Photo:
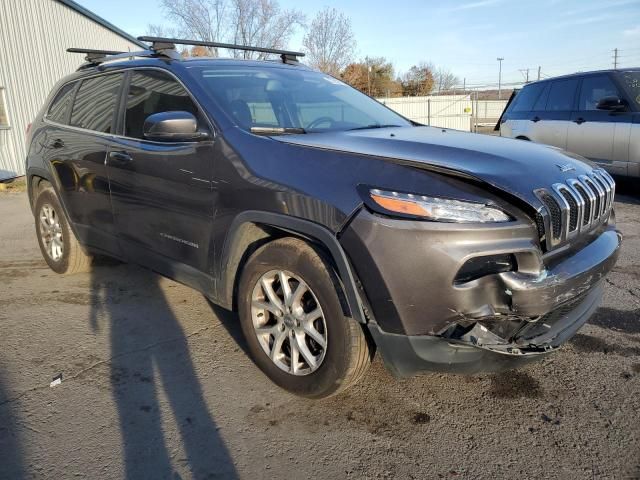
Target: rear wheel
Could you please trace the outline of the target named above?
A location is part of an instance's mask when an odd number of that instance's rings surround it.
[[[35,205],[35,225],[40,249],[45,260],[51,269],[57,273],[64,274],[70,274],[89,271],[92,258],[85,253],[71,230],[55,192],[51,186],[45,186],[39,190]]]
[[[238,291],[240,321],[251,353],[257,365],[279,386],[297,395],[313,398],[321,398],[336,394],[356,382],[365,372],[371,362],[371,354],[361,325],[344,314],[341,302],[341,291],[339,282],[331,267],[317,251],[299,239],[287,238],[271,242],[256,251],[244,267]]]

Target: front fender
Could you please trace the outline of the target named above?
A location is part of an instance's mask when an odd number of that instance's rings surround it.
[[[232,308],[234,291],[241,262],[249,246],[253,243],[270,236],[263,228],[275,228],[307,239],[322,246],[331,257],[342,282],[349,310],[348,315],[362,323],[366,322],[362,301],[357,289],[356,280],[348,259],[335,234],[322,225],[303,219],[280,214],[262,211],[245,211],[236,216],[227,234],[216,270],[216,290],[218,302],[227,308]]]

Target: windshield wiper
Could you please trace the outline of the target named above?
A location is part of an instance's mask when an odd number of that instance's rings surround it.
[[[258,135],[262,135],[269,136],[273,135],[294,134],[303,134],[307,133],[304,128],[290,127],[251,127],[250,132]]]
[[[400,125],[390,124],[371,124],[369,125],[348,129],[348,131],[362,130],[369,129],[382,128],[401,127]]]

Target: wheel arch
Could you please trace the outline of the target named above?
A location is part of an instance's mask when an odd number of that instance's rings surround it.
[[[516,136],[515,139],[528,141],[532,141],[528,137],[523,135],[518,135],[520,136]]]
[[[356,284],[355,278],[346,255],[335,234],[322,225],[303,219],[275,213],[259,211],[247,211],[240,214],[234,219],[225,240],[218,265],[216,281],[218,302],[227,308],[235,309],[235,297],[243,265],[254,251],[269,241],[286,236],[296,236],[321,248],[333,264],[342,283],[346,302],[346,314],[361,323],[366,323],[366,318]]]

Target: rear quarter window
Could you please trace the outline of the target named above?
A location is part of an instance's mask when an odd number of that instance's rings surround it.
[[[515,99],[512,111],[517,112],[521,112],[532,111],[536,102],[540,95],[544,87],[544,84],[531,84],[533,85],[526,86],[519,92]]]
[[[46,114],[47,119],[56,123],[67,124],[69,111],[73,100],[73,95],[78,82],[73,82],[63,86],[58,92],[51,103]]]

